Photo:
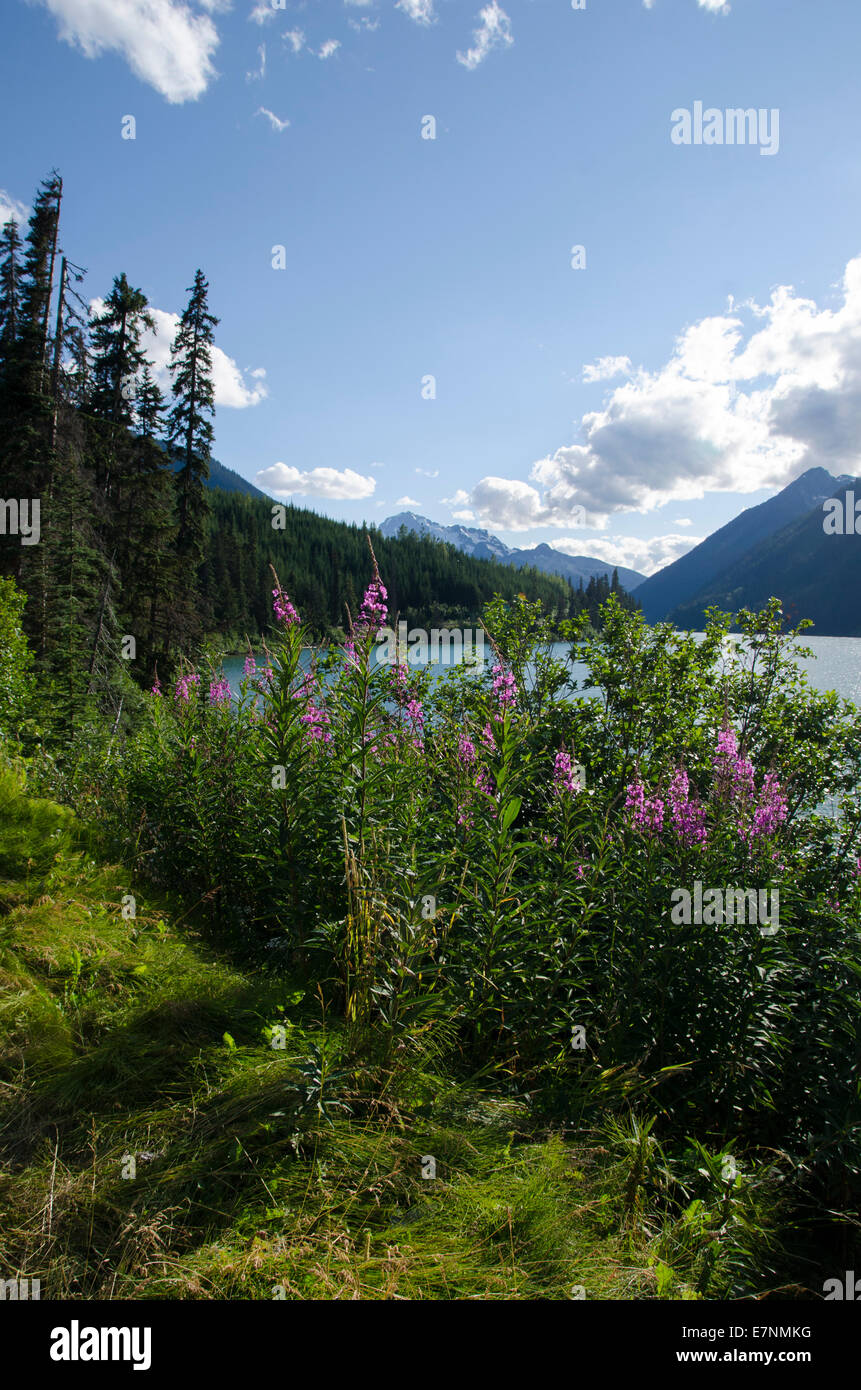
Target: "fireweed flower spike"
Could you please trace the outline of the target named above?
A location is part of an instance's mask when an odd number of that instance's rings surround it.
[[[367,537],[373,565],[373,577],[363,597],[355,623],[350,619],[350,647],[358,637],[366,637],[371,630],[376,634],[377,630],[386,624],[388,613],[387,605],[388,593],[381,579],[377,562],[369,537]]]
[[[388,591],[377,576],[371,583],[365,592],[357,619],[357,626],[376,631],[379,627],[384,626],[388,615],[387,605]]]
[[[738,755],[738,741],[734,730],[726,725],[718,734],[716,751],[713,760],[713,767],[716,791],[721,797],[728,797],[731,790],[734,771]]]
[[[182,703],[187,703],[191,697],[190,692],[192,687],[199,687],[200,683],[200,677],[195,671],[188,674],[179,676],[176,683],[174,698]]]
[[[495,796],[495,786],[489,774],[482,768],[478,774],[475,784],[477,789],[490,797]]]
[[[661,834],[664,825],[665,805],[663,799],[657,796],[653,798],[646,798],[645,789],[637,773],[633,782],[628,785],[625,808],[631,812],[632,825],[648,834]]]
[[[576,769],[572,762],[571,756],[563,750],[559,750],[555,757],[553,788],[556,795],[560,795],[566,792],[573,795],[581,790],[580,785],[576,778]]]
[[[458,742],[458,759],[463,766],[468,768],[474,766],[477,761],[477,755],[474,743],[466,734],[461,733]]]
[[[348,628],[348,636],[343,648],[349,665],[359,666],[359,660],[356,650],[356,643],[366,643],[368,638],[376,635],[381,627],[385,626],[388,615],[387,603],[388,593],[382,582],[369,536],[368,543],[374,567],[373,579],[366,590],[361,603],[358,615],[354,621],[347,604]]]
[[[276,620],[287,626],[298,624],[300,620],[297,612],[287,596],[279,589],[273,589],[273,607]]]
[[[775,773],[768,773],[764,779],[757,806],[754,812],[748,835],[748,842],[752,843],[755,838],[772,836],[787,817],[787,802]]]
[[[210,683],[209,694],[208,698],[211,705],[217,705],[228,703],[230,698],[230,687],[228,681],[223,677],[218,680]]]
[[[300,722],[306,726],[306,738],[309,743],[321,742],[329,744],[332,740],[332,736],[328,729],[330,722],[329,713],[321,707],[316,705],[311,700],[305,713],[300,718]]]
[[[717,789],[720,796],[743,803],[751,798],[754,790],[753,767],[749,760],[740,754],[737,735],[730,726],[726,726],[719,732],[713,766]]]
[[[675,772],[671,780],[667,798],[671,821],[681,843],[688,846],[704,843],[707,838],[707,832],[705,826],[705,808],[690,797],[689,779],[686,771],[680,766]]]
[[[506,710],[515,708],[518,694],[515,678],[512,672],[506,670],[500,663],[492,667],[492,675],[494,676],[493,689],[501,717]]]

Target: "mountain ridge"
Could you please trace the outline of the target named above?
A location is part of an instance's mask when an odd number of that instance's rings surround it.
[[[693,630],[702,629],[706,607],[715,606],[735,614],[741,606],[760,610],[773,595],[781,600],[786,618],[792,625],[805,616],[813,619],[815,636],[861,637],[861,618],[856,597],[861,589],[861,535],[828,535],[824,529],[825,512],[821,503],[765,538],[711,580],[703,590],[671,611],[667,618],[677,626]],[[829,496],[842,499],[850,488],[861,493],[861,479],[847,478],[833,479]]]
[[[746,509],[678,559],[649,577],[638,589],[637,598],[647,621],[651,623],[667,619],[671,613],[694,602],[698,595],[719,579],[722,573],[736,565],[747,553],[786,526],[806,515],[850,479],[845,474],[835,478],[823,468],[815,467],[805,471],[772,498]]]
[[[585,555],[571,556],[555,550],[545,542],[528,550],[510,547],[486,530],[459,525],[445,526],[411,511],[405,511],[386,518],[379,527],[382,534],[391,538],[396,536],[402,525],[420,535],[429,535],[433,538],[453,545],[476,558],[491,558],[516,568],[531,566],[545,573],[557,574],[577,585],[580,581],[585,586],[591,578],[603,575],[611,580],[614,569],[618,572],[619,583],[629,593],[633,593],[647,578],[638,571]]]

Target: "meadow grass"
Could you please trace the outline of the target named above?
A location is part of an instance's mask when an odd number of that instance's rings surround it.
[[[661,1150],[636,1121],[597,1128],[538,1119],[524,1100],[481,1082],[444,1075],[429,1044],[381,1067],[358,1052],[312,988],[273,970],[234,966],[174,908],[135,888],[123,868],[102,862],[68,809],[27,796],[21,777],[5,769],[0,779],[0,1265],[4,1277],[40,1278],[43,1298],[335,1299],[595,1299],[693,1298],[719,1295],[721,1239],[712,1222],[657,1200]],[[753,1212],[757,1251],[773,1239],[763,1209]],[[421,1176],[425,1156],[435,1158],[436,1178]],[[271,1047],[273,1024],[281,1024],[284,1048]],[[121,910],[130,893],[136,898],[133,918]],[[739,1244],[724,1240],[732,1265]]]

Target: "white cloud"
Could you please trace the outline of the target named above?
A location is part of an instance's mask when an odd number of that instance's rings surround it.
[[[453,512],[453,518],[459,521],[470,522],[475,520],[474,513],[468,509],[463,510],[458,510]]]
[[[415,471],[416,474],[430,478],[435,478],[439,476],[439,470],[427,470],[417,467],[416,466]]]
[[[108,50],[119,53],[138,77],[154,88],[171,103],[180,103],[199,98],[216,74],[212,59],[219,42],[218,33],[212,19],[175,0],[40,0],[59,21],[59,37],[82,51],[86,58],[95,59]],[[211,3],[207,8],[221,8]]]
[[[464,489],[458,489],[451,498],[443,498],[442,503],[450,507],[462,507],[469,503],[469,495]]]
[[[492,529],[501,529],[515,532],[529,530],[536,526],[549,524],[545,517],[546,510],[538,490],[522,481],[491,477],[482,478],[469,495],[461,490],[451,500],[451,504],[460,507],[468,503],[476,515]]]
[[[457,51],[456,60],[469,70],[473,70],[482,63],[493,47],[508,47],[514,43],[509,18],[496,1],[492,0],[479,12],[480,25],[473,33],[473,46],[464,53]]]
[[[590,383],[608,380],[618,375],[631,375],[631,359],[626,356],[606,356],[601,358],[595,363],[585,365],[583,369],[583,380]]]
[[[415,507],[420,505],[419,501],[408,496],[404,496],[396,499],[395,505],[399,507]]]
[[[590,537],[587,542],[582,538],[565,538],[553,541],[553,548],[569,555],[582,555],[586,550],[590,556],[614,565],[634,569],[648,576],[665,567],[696,546],[704,538],[669,534],[650,538],[623,536],[606,536]]]
[[[290,119],[281,119],[268,109],[261,106],[254,115],[264,115],[269,121],[273,129],[279,133],[283,133],[290,125]]]
[[[332,56],[341,46],[340,40],[330,39],[323,43],[317,56],[322,60],[325,60]]]
[[[258,384],[250,388],[244,382],[243,373],[234,360],[215,345],[212,350],[212,365],[216,408],[242,408],[259,404],[269,393],[263,381],[265,369],[257,368],[249,374]],[[141,346],[153,367],[153,375],[161,388],[170,398],[171,378],[168,368],[171,346],[180,322],[180,316],[149,306],[148,310],[155,322],[155,331],[145,330],[141,336]],[[98,314],[104,310],[104,299],[97,298],[90,301],[91,313]]]
[[[294,53],[300,52],[305,43],[305,37],[304,32],[298,29],[285,31],[283,38],[291,44]]]
[[[19,230],[23,231],[28,221],[30,214],[29,207],[15,199],[4,189],[0,189],[0,226],[11,220],[17,221],[19,225]]]
[[[395,8],[400,10],[416,23],[425,26],[430,25],[436,19],[433,0],[396,0]]]
[[[266,45],[262,44],[258,47],[259,69],[257,72],[246,72],[246,80],[261,80],[265,78],[266,66]]]
[[[727,0],[697,0],[697,3],[700,8],[712,13],[728,14],[731,7]],[[643,0],[643,5],[647,10],[651,10],[654,6],[656,0]]]
[[[261,25],[265,24],[276,17],[278,11],[270,2],[270,0],[259,0],[249,15],[249,20]]]
[[[686,527],[693,524],[691,518],[676,518],[674,524],[678,526],[682,526]]]
[[[821,308],[785,285],[773,291],[769,304],[734,305],[733,312],[701,319],[680,333],[669,361],[654,372],[639,369],[610,392],[601,409],[582,416],[579,442],[566,445],[532,465],[527,482],[490,477],[479,480],[468,502],[487,524],[517,530],[539,525],[567,526],[577,505],[585,508],[591,524],[603,529],[612,513],[652,510],[664,504],[702,498],[708,492],[745,493],[784,486],[810,466],[820,465],[836,473],[861,471],[861,257],[848,262],[842,284],[842,303],[836,308]]]
[[[334,500],[358,500],[372,496],[376,486],[375,480],[361,475],[350,469],[338,470],[321,466],[305,472],[280,462],[268,468],[261,470],[255,475],[255,484],[260,488],[278,495],[307,494]]]

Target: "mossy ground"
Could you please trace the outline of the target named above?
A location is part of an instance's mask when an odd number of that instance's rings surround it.
[[[578,1294],[601,1300],[698,1297],[709,1234],[698,1245],[691,1225],[643,1208],[627,1148],[537,1120],[526,1104],[479,1085],[456,1084],[435,1069],[433,1051],[421,1048],[384,1068],[357,1058],[313,991],[270,972],[237,967],[180,918],[137,891],[121,868],[100,862],[67,809],[28,797],[17,774],[0,772],[0,1273],[41,1279],[42,1298],[369,1299],[567,1299]],[[424,1156],[435,1158],[436,1178],[421,1176]],[[281,1024],[283,1048],[272,1047],[271,1025]]]

